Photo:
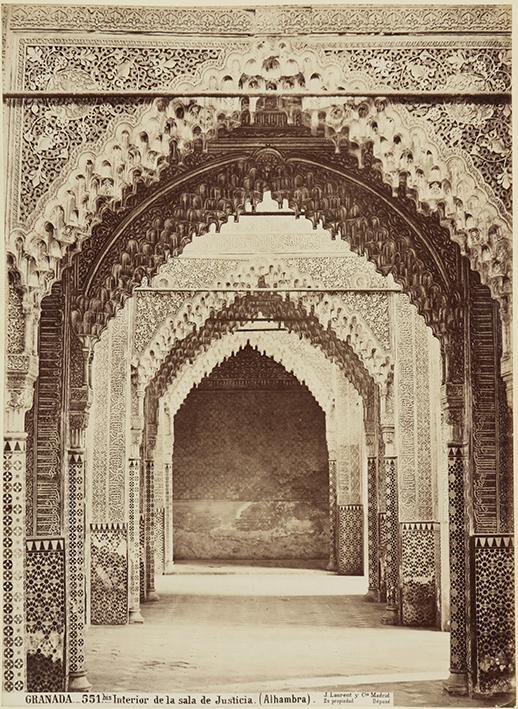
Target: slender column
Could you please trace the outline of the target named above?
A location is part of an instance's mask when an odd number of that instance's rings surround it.
[[[336,463],[336,441],[335,418],[335,403],[334,400],[326,416],[326,434],[328,453],[329,479],[329,559],[327,569],[335,572],[336,568],[337,531],[336,527],[337,517],[336,474],[337,476]]]
[[[169,444],[169,420],[165,410],[165,403],[162,399],[159,403],[159,412],[157,442],[154,453],[154,537],[153,541],[154,551],[154,561],[156,573],[160,575],[165,573],[165,472],[166,450]]]
[[[128,483],[129,511],[128,536],[129,566],[129,624],[142,623],[145,622],[140,611],[140,519],[139,504],[140,472],[141,462],[140,458],[130,458],[128,464]]]
[[[147,568],[146,579],[146,601],[151,602],[158,601],[159,597],[155,589],[155,572],[154,549],[154,518],[155,514],[154,507],[154,461],[151,457],[145,460],[146,489],[146,564]]]
[[[379,550],[378,539],[379,535],[378,504],[378,442],[376,433],[379,426],[378,418],[379,412],[379,394],[377,388],[373,387],[364,399],[364,416],[365,444],[367,459],[367,527],[368,549],[368,591],[363,600],[372,602],[379,600]]]
[[[146,420],[145,425],[145,457],[144,464],[145,486],[145,552],[146,574],[146,602],[153,602],[158,601],[159,597],[155,589],[154,530],[155,506],[155,498],[154,489],[155,485],[154,472],[154,459],[156,454],[157,432],[157,407],[150,393],[144,407]]]
[[[2,578],[3,590],[2,618],[3,636],[3,692],[24,692],[27,687],[27,674],[25,614],[25,565],[26,523],[25,519],[26,461],[25,413],[31,408],[38,363],[36,356],[24,354],[8,354],[7,359],[7,370],[3,465],[3,574]]]
[[[335,571],[337,567],[337,505],[336,482],[337,473],[336,460],[330,458],[329,461],[329,559],[327,567],[328,570]]]
[[[144,623],[140,608],[140,500],[141,492],[140,488],[141,468],[142,464],[140,453],[144,423],[143,408],[143,391],[133,380],[131,389],[132,397],[132,412],[130,447],[130,456],[128,462],[128,541],[129,601],[129,624]]]
[[[465,518],[466,498],[466,490],[470,483],[468,473],[468,448],[464,441],[463,421],[464,417],[464,391],[463,384],[444,384],[442,392],[442,409],[447,433],[448,465],[449,530],[450,570],[450,675],[444,687],[449,693],[462,696],[468,693],[468,648],[466,626],[468,621],[466,591],[466,568],[468,537],[467,519]]]
[[[368,441],[367,477],[368,537],[368,591],[365,597],[366,601],[377,601],[379,593],[379,564],[378,541],[378,529],[377,478],[378,474],[377,457]]]
[[[384,449],[383,468],[385,488],[385,533],[386,537],[385,552],[385,574],[387,605],[386,610],[381,622],[388,625],[395,625],[400,623],[399,554],[398,474],[393,411],[392,389],[390,385],[382,399],[381,424],[381,435]]]
[[[174,427],[174,420],[167,406],[165,412],[168,425],[166,434],[164,437],[163,449],[165,498],[164,533],[165,538],[164,541],[165,551],[164,555],[165,569],[165,573],[169,572],[174,564],[173,531],[173,453]]]

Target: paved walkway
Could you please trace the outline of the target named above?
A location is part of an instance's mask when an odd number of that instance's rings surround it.
[[[366,581],[362,578],[341,577],[319,568],[277,568],[213,564],[179,564],[174,574],[157,578],[160,602],[143,604],[144,625],[118,626],[92,626],[87,633],[88,675],[94,691],[193,692],[337,691],[359,688],[393,692],[397,706],[488,706],[487,702],[453,698],[442,692],[442,680],[448,676],[449,635],[440,631],[384,626],[379,623],[384,606],[365,602]]]

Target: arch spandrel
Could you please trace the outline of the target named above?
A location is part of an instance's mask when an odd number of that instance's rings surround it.
[[[378,99],[345,99],[334,104],[304,96],[288,101],[284,106],[282,96],[274,97],[281,113],[285,113],[302,131],[301,137],[310,139],[320,136],[324,143],[330,142],[338,150],[351,153],[362,168],[371,151],[375,161],[380,167],[385,183],[389,185],[394,195],[412,195],[419,209],[439,214],[443,222],[449,226],[451,237],[468,257],[473,268],[480,272],[483,282],[490,284],[494,297],[505,298],[510,278],[510,268],[502,274],[502,264],[510,260],[510,217],[469,158],[455,147],[446,148],[443,141],[436,136],[431,122],[420,118],[415,110],[411,115],[405,106]],[[71,245],[89,239],[93,226],[108,207],[117,207],[133,196],[141,184],[156,182],[167,165],[179,166],[189,153],[206,150],[208,143],[243,128],[243,110],[239,99],[156,99],[131,127],[126,118],[96,150],[83,154],[54,195],[38,211],[39,216],[33,225],[16,229],[11,234],[9,249],[24,275],[23,258],[29,256],[34,260],[32,271],[41,277],[50,272],[50,281],[59,277],[65,255]],[[252,126],[256,125],[257,116],[250,106],[246,110]],[[289,101],[301,104],[294,110]]]

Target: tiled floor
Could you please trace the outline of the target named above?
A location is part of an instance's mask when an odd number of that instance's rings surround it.
[[[174,574],[157,578],[160,602],[143,604],[144,625],[90,627],[87,635],[88,657],[88,676],[94,691],[193,692],[336,691],[359,688],[393,692],[397,706],[485,706],[486,702],[451,697],[442,691],[442,680],[448,676],[449,635],[438,631],[385,626],[379,622],[384,607],[362,600],[366,589],[366,579],[337,576],[320,568],[303,569],[292,563],[287,569],[264,566],[224,564],[179,564]]]

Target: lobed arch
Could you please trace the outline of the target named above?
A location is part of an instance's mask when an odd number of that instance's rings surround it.
[[[279,296],[267,298],[262,294],[254,293],[239,297],[226,308],[221,310],[213,318],[208,318],[205,324],[172,347],[151,381],[147,382],[147,388],[142,378],[142,370],[136,372],[140,390],[146,390],[152,399],[157,400],[163,397],[180,370],[187,364],[193,366],[200,353],[206,351],[215,340],[219,340],[228,335],[236,335],[239,328],[261,315],[285,325],[290,333],[296,335],[301,340],[305,339],[339,367],[361,396],[366,398],[371,395],[375,386],[375,382],[357,355],[348,343],[340,341],[330,329],[324,329],[314,316],[308,315],[299,305]]]
[[[332,327],[340,339],[349,343],[360,357],[375,380],[381,383],[385,381],[393,366],[392,354],[381,342],[360,312],[352,309],[339,293],[299,293],[295,292],[290,293],[291,300],[300,301],[308,312],[313,312],[324,327]],[[233,302],[236,292],[218,292],[196,293],[189,294],[179,308],[157,323],[151,339],[133,355],[133,366],[142,368],[150,379],[175,341],[180,340],[196,328],[202,326],[209,316]],[[243,264],[244,268],[231,269],[222,276],[218,275],[209,286],[215,288],[234,288],[238,289],[277,288],[285,289],[302,287],[317,290],[323,287],[323,283],[301,272],[293,265],[288,267],[281,261],[274,263],[272,259],[264,259]]]
[[[211,343],[207,350],[200,353],[193,362],[184,364],[170,383],[163,397],[169,408],[170,413],[174,416],[192,389],[214,370],[217,366],[249,345],[259,352],[275,360],[307,387],[327,417],[332,408],[334,396],[331,377],[337,369],[336,365],[320,350],[314,347],[305,339],[300,339],[294,333],[277,331],[269,333],[259,332],[239,332],[229,333]]]
[[[110,318],[144,278],[152,278],[167,258],[179,254],[194,235],[206,233],[214,223],[218,230],[232,215],[236,219],[248,203],[256,205],[268,189],[279,205],[286,199],[297,216],[303,216],[329,230],[333,236],[347,239],[353,251],[368,256],[384,276],[390,273],[402,285],[437,336],[444,336],[451,330],[457,331],[462,316],[461,271],[460,254],[439,225],[432,221],[424,233],[418,213],[407,213],[399,204],[396,209],[388,196],[361,184],[345,170],[297,157],[286,158],[279,152],[267,149],[250,158],[243,156],[226,159],[217,169],[204,168],[190,178],[194,181],[177,192],[166,191],[158,198],[142,204],[138,212],[121,223],[116,219],[109,220],[97,231],[96,240],[102,252],[98,257],[93,253],[77,259],[76,289],[80,291],[73,305],[72,318],[78,334],[98,336]]]
[[[294,292],[289,294],[292,300],[301,304],[307,312],[314,314],[324,328],[331,328],[340,339],[350,344],[376,382],[384,384],[393,368],[393,356],[378,339],[367,322],[358,311],[353,311],[339,294],[323,293],[300,293]],[[192,293],[178,310],[158,323],[152,337],[140,352],[133,356],[132,364],[142,373],[142,377],[149,381],[159,368],[161,363],[175,342],[182,339],[188,334],[203,325],[207,319],[215,314],[221,309],[231,304],[236,298],[236,293],[229,292]],[[252,264],[239,281],[233,278],[234,274],[229,274],[224,283],[237,288],[253,288],[257,286],[257,271]],[[298,279],[286,276],[278,287],[297,287]],[[305,278],[304,282],[306,286],[318,288],[318,284]],[[221,281],[214,286],[220,287]]]
[[[494,298],[507,302],[510,286],[511,230],[509,216],[497,203],[481,174],[469,164],[469,158],[459,150],[446,150],[430,124],[410,116],[404,107],[396,105],[385,99],[347,99],[336,101],[299,97],[283,98],[281,87],[273,95],[277,108],[302,129],[302,136],[309,139],[320,138],[323,146],[329,145],[353,158],[360,172],[374,162],[393,195],[412,198],[419,212],[436,215],[448,229],[451,238],[469,258],[472,269],[478,271],[484,284],[488,284]],[[254,98],[244,98],[249,104],[244,108],[240,99],[218,98],[183,99],[163,97],[155,100],[139,113],[134,125],[124,118],[102,144],[81,154],[66,173],[61,184],[53,187],[31,224],[14,228],[9,236],[7,250],[25,285],[37,284],[42,296],[60,276],[72,251],[80,250],[107,209],[119,210],[124,204],[132,203],[142,186],[156,184],[167,169],[177,176],[182,173],[187,156],[206,151],[211,143],[255,121]],[[297,64],[299,60],[290,58],[285,62]]]

